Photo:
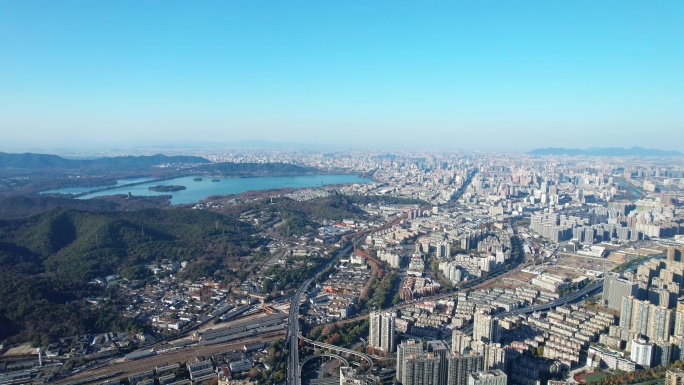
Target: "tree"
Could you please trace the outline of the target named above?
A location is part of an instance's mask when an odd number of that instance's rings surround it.
[[[251,379],[257,379],[261,374],[261,373],[258,368],[259,367],[253,366],[255,367],[251,368],[248,374]]]
[[[264,279],[262,285],[262,292],[265,293],[270,293],[271,291],[272,281],[269,279]]]
[[[279,383],[284,381],[285,379],[285,375],[283,371],[281,370],[279,370],[275,372],[272,378],[274,383]]]
[[[337,329],[336,325],[334,324],[327,324],[329,325],[325,325],[322,330],[321,333],[322,336],[328,336],[334,333]]]
[[[323,327],[319,325],[319,326],[314,327],[308,334],[308,338],[315,340],[321,335]]]
[[[392,301],[392,304],[395,305],[399,304],[401,301],[401,299],[399,293],[397,293],[394,297]]]
[[[331,345],[338,345],[341,340],[341,335],[338,333],[334,333],[331,337],[327,338],[324,342]]]

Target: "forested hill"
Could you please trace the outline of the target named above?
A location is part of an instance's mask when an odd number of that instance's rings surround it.
[[[10,219],[26,217],[57,208],[65,208],[96,212],[120,210],[132,210],[168,207],[170,204],[170,196],[165,195],[151,196],[129,196],[122,194],[96,197],[89,199],[75,199],[71,198],[47,195],[35,195],[23,196],[15,195],[4,197],[0,195],[0,219]]]
[[[222,215],[208,212],[183,209],[149,209],[145,210],[95,213],[68,209],[55,209],[26,219],[0,221],[0,242],[4,242],[40,263],[43,271],[53,273],[61,280],[86,280],[111,274],[122,273],[125,268],[163,258],[174,260],[191,260],[202,255],[206,246],[213,242],[230,242],[236,249],[252,247],[254,229],[249,225]]]
[[[245,212],[257,210],[263,213],[278,214],[289,213],[293,215],[300,216],[310,221],[321,221],[351,219],[359,219],[367,217],[367,213],[359,206],[370,204],[415,204],[424,206],[428,204],[422,200],[384,196],[377,196],[345,195],[339,194],[302,201],[298,201],[284,197],[267,200],[258,200],[224,207],[221,211],[230,215],[237,216]]]
[[[38,213],[57,208],[68,208],[92,211],[112,211],[117,209],[116,203],[101,199],[80,200],[71,198],[44,195],[26,196],[14,195],[16,196],[0,197],[0,219],[7,219],[27,217]]]
[[[98,328],[107,328],[110,322],[120,321],[110,315],[107,322],[101,320],[102,314],[91,314],[84,302],[86,297],[101,295],[105,289],[86,284],[93,278],[119,274],[130,279],[143,279],[151,275],[145,264],[163,259],[174,261],[192,261],[181,273],[191,280],[201,276],[218,277],[233,274],[226,266],[226,256],[240,256],[263,244],[263,239],[252,236],[255,230],[249,225],[222,215],[210,212],[178,209],[155,209],[96,213],[65,209],[56,209],[25,219],[0,221],[0,326],[0,340],[13,334],[25,339],[50,334],[66,335],[88,332]],[[102,321],[96,328],[94,319]]]
[[[188,156],[168,156],[159,154],[148,156],[126,156],[108,157],[93,159],[68,159],[55,155],[47,154],[25,153],[17,154],[0,152],[0,168],[39,169],[60,169],[104,167],[148,166],[166,164],[210,163],[210,161],[202,157]]]
[[[0,152],[0,168],[27,169],[63,169],[94,168],[123,168],[128,169],[138,167],[145,167],[168,164],[195,164],[192,170],[196,172],[214,173],[220,175],[239,175],[284,174],[291,175],[312,173],[320,171],[315,168],[283,163],[239,163],[229,162],[213,163],[205,158],[193,156],[168,156],[159,154],[148,156],[120,156],[91,159],[68,159],[56,155],[46,154],[26,153],[16,154]]]
[[[291,175],[301,175],[321,172],[317,169],[312,167],[307,167],[284,163],[245,163],[223,162],[194,166],[193,171],[216,175],[233,176],[261,176],[266,175],[270,176]]]

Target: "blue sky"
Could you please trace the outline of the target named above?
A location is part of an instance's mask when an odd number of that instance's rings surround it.
[[[682,150],[684,134],[684,1],[477,1],[461,2],[345,1],[229,1],[225,2],[127,1],[16,1],[0,1],[0,149],[25,146],[108,146],[253,140],[369,146],[429,147],[506,150],[526,150],[538,147],[640,146]]]

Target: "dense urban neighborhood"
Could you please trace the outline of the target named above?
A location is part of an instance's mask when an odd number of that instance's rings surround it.
[[[26,217],[5,210],[0,232],[3,287],[0,311],[0,385],[31,383],[156,385],[215,384],[401,384],[406,385],[545,384],[680,383],[684,377],[684,301],[679,300],[684,284],[684,165],[679,157],[599,156],[431,152],[324,152],[287,150],[203,151],[184,161],[154,164],[148,173],[121,172],[114,177],[142,178],[162,193],[185,194],[185,188],[163,188],[162,181],[194,174],[194,182],[220,184],[228,165],[259,165],[258,179],[279,165],[298,166],[278,175],[361,175],[362,181],[211,195],[186,204],[169,204],[171,196],[143,197],[133,194],[82,199],[76,194],[51,191],[24,202]],[[36,174],[20,178],[17,166],[0,179],[3,203],[11,202],[11,191],[36,189],[46,184],[32,181]],[[101,189],[102,176],[71,169],[57,187],[85,187],[78,195]],[[36,291],[50,286],[51,295]]]

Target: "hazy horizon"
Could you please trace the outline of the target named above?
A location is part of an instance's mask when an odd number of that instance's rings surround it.
[[[467,148],[428,146],[375,146],[370,144],[362,145],[342,145],[330,143],[312,143],[256,141],[247,141],[219,143],[199,142],[143,144],[137,146],[124,144],[96,146],[92,145],[72,146],[49,146],[45,147],[35,146],[8,146],[3,143],[0,144],[0,152],[9,153],[44,153],[76,158],[83,157],[90,158],[100,156],[120,155],[167,154],[191,154],[204,151],[211,153],[222,150],[292,151],[305,151],[318,152],[333,151],[337,152],[352,151],[391,152],[417,152],[430,151],[476,153],[528,153],[533,150],[553,148],[588,150],[598,148],[641,148],[645,150],[677,151],[681,154],[680,150],[670,150],[633,145],[628,147],[610,146],[596,146],[574,147],[552,146],[524,149]]]
[[[684,38],[684,2],[647,3],[634,1],[578,2],[569,3],[495,1],[471,3],[353,2],[326,3],[302,1],[201,4],[171,1],[161,3],[69,1],[65,2],[4,2],[0,20],[0,152],[15,149],[82,148],[87,149],[153,147],[200,143],[231,143],[258,140],[340,148],[426,148],[524,152],[537,148],[640,147],[680,151],[684,142],[684,53],[680,46]]]

